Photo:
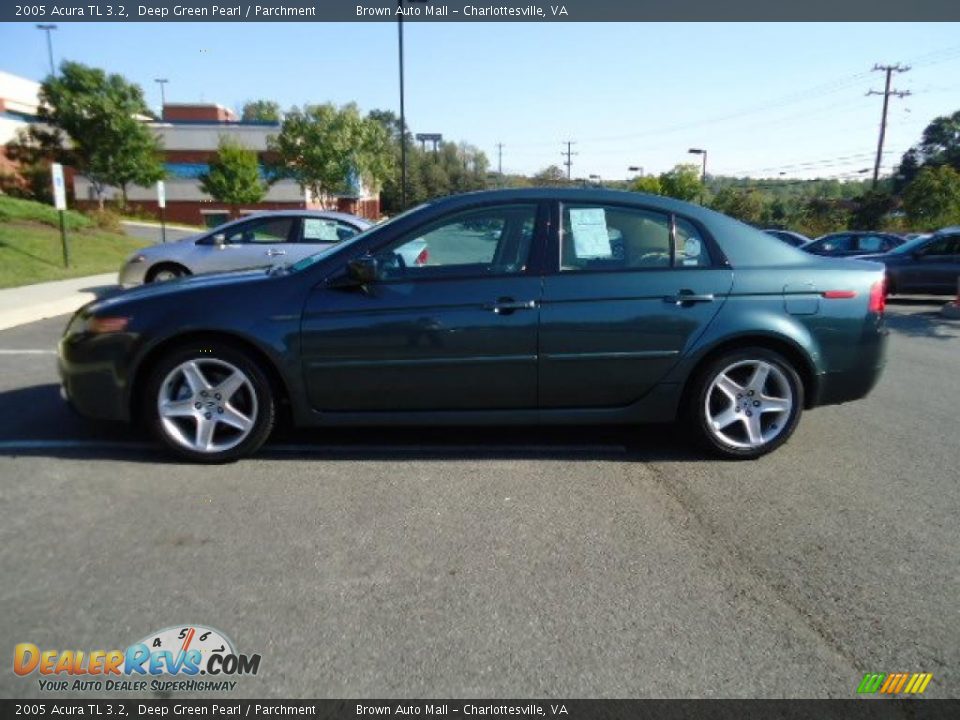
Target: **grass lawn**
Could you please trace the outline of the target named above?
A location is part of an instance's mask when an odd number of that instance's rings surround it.
[[[30,284],[118,271],[122,262],[128,255],[146,244],[143,240],[128,237],[120,233],[100,229],[91,217],[75,211],[65,211],[65,220],[71,260],[70,268],[64,268],[63,263],[58,213],[51,205],[0,195],[0,289]]]
[[[88,227],[67,232],[71,256],[70,268],[63,268],[61,240],[59,229],[36,222],[0,219],[0,288],[4,288],[95,274],[118,271],[122,262],[129,254],[145,245],[145,241]]]

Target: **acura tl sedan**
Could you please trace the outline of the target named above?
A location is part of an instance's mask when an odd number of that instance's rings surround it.
[[[324,247],[350,238],[371,227],[371,222],[349,214],[326,211],[293,210],[260,212],[225,224],[208,231],[175,242],[158,244],[137,251],[124,262],[119,274],[119,284],[129,286],[170,280],[182,276],[271,265],[281,262],[294,262],[314,253]]]
[[[95,418],[143,422],[178,456],[200,462],[230,461],[257,451],[281,414],[299,426],[463,425],[637,423],[683,420],[706,448],[732,458],[755,458],[778,447],[792,435],[805,409],[863,398],[877,381],[884,363],[884,269],[876,263],[819,258],[797,250],[764,233],[706,208],[665,198],[603,189],[541,189],[483,191],[435,200],[299,262],[270,269],[189,277],[137,288],[87,304],[71,320],[58,347],[64,395],[80,413]],[[430,248],[426,263],[408,264],[409,246]]]

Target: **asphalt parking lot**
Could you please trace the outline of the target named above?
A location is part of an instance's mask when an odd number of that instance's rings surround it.
[[[86,422],[71,415],[58,397],[53,348],[66,319],[54,319],[0,333],[0,638],[49,648],[121,649],[154,630],[190,622],[224,630],[241,652],[262,654],[260,674],[241,680],[234,694],[243,697],[539,696],[588,697],[852,697],[864,672],[931,671],[930,697],[960,696],[960,441],[960,322],[940,318],[937,301],[917,299],[892,304],[890,362],[880,385],[866,401],[808,412],[793,440],[771,456],[749,463],[713,461],[690,447],[678,428],[328,431],[286,435],[253,459],[229,466],[199,467],[173,463],[133,430]],[[37,680],[15,677],[7,662],[0,676],[0,697],[40,696]]]

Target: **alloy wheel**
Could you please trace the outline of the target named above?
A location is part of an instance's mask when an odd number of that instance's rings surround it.
[[[251,381],[245,373],[231,363],[211,358],[184,361],[168,373],[161,384],[157,399],[157,409],[163,430],[175,443],[190,451],[207,454],[220,453],[234,448],[246,439],[256,424],[258,408],[256,394]]]
[[[785,373],[773,363],[762,360],[742,360],[729,365],[716,375],[707,389],[704,405],[705,418],[708,431],[722,443],[736,448],[753,449],[761,448],[779,437],[786,427],[795,402],[793,392]]]

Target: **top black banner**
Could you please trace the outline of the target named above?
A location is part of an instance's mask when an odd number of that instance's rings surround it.
[[[564,0],[478,0],[474,2],[459,0],[259,0],[255,3],[235,0],[28,0],[22,3],[0,2],[0,21],[45,22],[69,21],[90,22],[219,22],[267,21],[280,22],[328,21],[394,22],[399,20],[420,22],[582,22],[676,21],[960,21],[960,3],[955,0],[812,0],[785,2],[766,0]]]

